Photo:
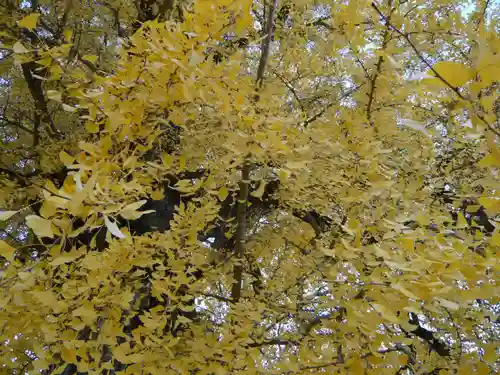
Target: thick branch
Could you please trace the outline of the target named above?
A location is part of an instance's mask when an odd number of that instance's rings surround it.
[[[38,80],[34,77],[32,73],[36,68],[36,65],[33,61],[28,63],[22,64],[22,69],[24,77],[28,85],[29,90],[35,103],[36,108],[37,110],[47,123],[52,134],[57,136],[59,133],[58,129],[57,129],[49,112],[46,99],[45,98],[40,80]]]
[[[235,251],[236,263],[234,267],[234,278],[231,293],[231,297],[234,302],[236,302],[240,299],[242,286],[243,264],[242,265],[244,254],[246,235],[246,211],[249,192],[249,184],[250,166],[247,164],[242,167],[242,177],[239,186],[239,192],[237,205],[236,224],[237,226],[235,236]]]
[[[269,57],[270,45],[273,38],[273,33],[275,21],[275,16],[278,0],[273,0],[270,7],[266,23],[266,35],[262,42],[261,49],[262,50],[257,73],[257,81],[258,87],[262,87],[263,79],[267,63]]]
[[[237,206],[235,244],[235,251],[236,263],[234,267],[234,278],[231,293],[232,301],[237,302],[240,298],[241,294],[243,270],[243,260],[245,247],[247,223],[246,212],[248,202],[249,186],[250,164],[246,162],[242,169],[242,177],[239,186],[239,192]],[[270,6],[266,27],[266,37],[263,39],[261,49],[261,57],[259,63],[256,80],[259,89],[262,86],[264,73],[266,68],[267,62],[269,55],[270,43],[272,39],[275,21],[275,16],[278,0],[273,0]],[[257,102],[260,96],[256,95],[255,100]]]

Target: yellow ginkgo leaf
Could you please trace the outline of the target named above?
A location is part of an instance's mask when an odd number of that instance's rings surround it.
[[[22,43],[18,42],[16,42],[13,46],[13,51],[18,54],[28,53],[29,51]]]
[[[460,307],[460,305],[455,302],[443,298],[439,298],[439,297],[435,299],[440,303],[440,305],[448,309],[453,310],[458,310]]]
[[[371,305],[374,309],[380,313],[382,317],[389,321],[393,323],[399,323],[400,319],[391,311],[385,306],[380,304],[375,304],[375,303]]]
[[[265,191],[265,187],[266,183],[263,181],[261,181],[257,190],[251,193],[252,196],[258,198],[262,198],[263,195]]]
[[[4,221],[9,219],[11,217],[19,211],[3,211],[1,212],[0,213],[0,221]]]
[[[64,151],[60,151],[59,156],[60,159],[62,163],[66,166],[73,164],[74,160],[75,159]]]
[[[83,58],[81,59],[86,60],[92,63],[93,64],[95,64],[97,61],[98,57],[94,55],[85,55],[81,57]]]
[[[159,190],[154,190],[151,194],[151,198],[154,200],[160,200],[164,198],[164,194],[163,191]]]
[[[393,283],[391,286],[395,289],[401,292],[401,293],[409,298],[416,300],[420,299],[410,291],[400,282],[396,283]]]
[[[460,86],[464,84],[468,81],[473,78],[474,73],[472,69],[468,67],[463,64],[454,62],[437,62],[432,68],[447,82],[451,85],[455,87]],[[432,72],[429,72],[430,75],[436,75]]]
[[[133,203],[130,204],[126,206],[120,211],[120,215],[124,218],[128,220],[134,220],[139,218],[143,215],[145,214],[154,212],[154,210],[140,211],[136,211],[148,201],[144,200],[140,200],[140,201]]]
[[[500,166],[500,161],[495,153],[491,153],[489,154],[488,154],[477,163],[478,166],[481,167],[496,167]]]
[[[31,291],[30,294],[39,302],[44,306],[50,307],[52,308],[56,308],[58,304],[58,300],[57,295],[53,292],[49,290],[44,290],[46,291]]]
[[[500,246],[500,232],[498,231],[496,231],[490,239],[489,243],[493,246]]]
[[[482,197],[478,198],[479,205],[480,203],[487,210],[492,214],[496,214],[496,213],[500,212],[500,200],[496,197]]]
[[[70,42],[72,40],[73,34],[73,30],[71,29],[67,29],[63,32],[64,38],[67,42]]]
[[[52,100],[56,101],[61,102],[61,101],[62,100],[61,93],[55,90],[47,90],[47,97]]]
[[[67,112],[76,112],[77,110],[78,109],[74,107],[66,104],[64,102],[62,105],[63,110],[65,110]]]
[[[38,237],[46,237],[53,238],[54,234],[53,234],[51,221],[42,218],[36,215],[30,215],[26,217],[26,223],[33,231]]]
[[[218,196],[221,201],[224,201],[227,197],[229,194],[229,193],[228,189],[224,186],[225,187],[221,187],[218,192]]]
[[[9,245],[9,244],[4,241],[0,240],[0,256],[2,256],[6,258],[6,259],[10,261],[13,259],[15,251],[15,249]]]
[[[463,214],[459,214],[458,217],[456,226],[458,227],[456,228],[467,228],[469,225],[466,219]]]
[[[77,363],[76,352],[74,348],[68,348],[64,347],[61,352],[61,358],[67,363]]]
[[[500,63],[488,63],[486,66],[478,70],[478,73],[481,79],[484,84],[488,85],[492,84],[495,80],[497,80],[500,74]]]
[[[37,13],[33,13],[18,21],[18,26],[21,27],[28,28],[26,29],[32,30],[36,28],[38,20],[41,14]]]
[[[107,216],[104,216],[104,218],[105,224],[111,234],[112,234],[116,237],[121,239],[125,238],[125,236],[120,230],[118,227],[117,223],[110,220],[109,219]]]

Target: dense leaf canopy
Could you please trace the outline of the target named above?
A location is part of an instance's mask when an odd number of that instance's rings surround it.
[[[500,162],[499,83],[500,71],[499,2],[494,0],[340,0],[63,0],[0,1],[0,365],[1,374],[201,374],[388,374],[392,375],[493,374],[499,370],[497,349],[500,330],[498,287],[500,233],[495,219],[500,213],[499,168]]]

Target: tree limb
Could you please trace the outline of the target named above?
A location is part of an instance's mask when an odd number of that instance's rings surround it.
[[[420,322],[416,314],[410,313],[409,323],[418,327],[410,332],[425,341],[426,341],[429,346],[430,350],[432,350],[442,357],[449,357],[451,353],[450,354],[450,349],[445,343],[434,337],[433,332],[426,329],[420,325]]]
[[[32,62],[22,64],[23,75],[27,83],[30,92],[35,103],[35,105],[41,116],[43,116],[49,127],[50,131],[53,135],[60,135],[59,130],[57,129],[49,112],[46,99],[45,98],[40,80],[38,80],[34,77],[32,73],[36,68],[36,63]]]
[[[380,55],[376,65],[375,72],[371,79],[370,84],[370,88],[369,97],[367,105],[367,116],[369,121],[371,121],[372,106],[375,94],[376,82],[380,74],[383,62],[384,62],[384,56]],[[390,25],[391,18],[395,8],[392,8],[392,0],[389,0],[388,5],[391,9],[391,11],[388,17],[384,19],[386,23],[386,27],[383,34],[382,51],[385,51],[390,40],[390,29],[391,23]]]
[[[441,75],[435,70],[432,64],[427,61],[427,60],[417,48],[408,35],[404,33],[390,23],[390,18],[385,16],[378,8],[374,2],[371,5],[386,23],[386,24],[405,39],[416,54],[419,58],[434,74],[440,80],[457,94],[462,100],[467,100],[462,94],[458,88],[452,85]]]
[[[242,176],[239,185],[239,190],[237,206],[235,242],[235,251],[236,263],[234,267],[234,278],[231,293],[231,299],[236,303],[240,298],[241,294],[243,270],[243,261],[246,237],[246,212],[249,189],[250,166],[246,163],[242,169]]]
[[[437,72],[433,66],[422,54],[417,48],[410,38],[408,34],[403,32],[390,23],[389,17],[384,16],[382,12],[378,8],[375,3],[371,3],[372,6],[376,11],[387,23],[393,30],[404,38],[413,50],[417,56],[433,73],[436,77],[454,92],[456,93],[459,98],[465,101],[470,101],[467,97],[462,94],[458,87],[456,87],[449,83],[442,75]],[[475,114],[482,122],[486,124],[489,129],[498,136],[500,137],[500,132],[496,129],[480,114]]]
[[[304,113],[305,115],[306,111],[301,100],[298,95],[295,89],[288,80],[274,69],[272,69],[274,74],[278,77],[283,84],[288,88],[296,100],[303,114]]]
[[[325,105],[322,110],[312,116],[302,123],[302,127],[306,127],[311,123],[315,121],[321,116],[331,107],[336,104],[341,100],[346,98],[361,88],[364,84],[365,83],[362,83],[351,90],[347,92],[346,92],[339,97],[337,101],[331,102]]]
[[[261,47],[261,55],[258,68],[256,81],[259,88],[263,85],[263,78],[269,56],[270,49],[270,45],[273,38],[273,33],[275,21],[275,16],[278,0],[273,0],[270,5],[266,25],[266,35],[262,42]]]

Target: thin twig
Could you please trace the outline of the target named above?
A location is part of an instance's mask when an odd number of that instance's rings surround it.
[[[408,35],[397,28],[389,22],[387,17],[383,15],[383,14],[376,5],[375,3],[370,4],[375,10],[387,23],[393,30],[404,38],[414,51],[417,56],[433,73],[436,77],[454,92],[456,93],[459,98],[465,101],[471,101],[461,93],[458,87],[456,87],[449,83],[442,75],[437,72],[433,66],[422,54],[417,48]],[[498,136],[500,137],[500,132],[496,129],[480,114],[475,114],[482,122],[486,124],[489,129]]]
[[[302,123],[303,128],[308,126],[308,125],[316,120],[321,116],[331,107],[336,104],[341,100],[344,99],[352,94],[361,88],[364,84],[365,83],[362,83],[351,90],[343,94],[339,97],[337,101],[326,104],[323,108],[323,109]]]
[[[367,69],[360,59],[359,58],[351,45],[351,50],[355,59],[358,64],[359,65],[360,65],[363,70],[365,74],[365,77],[369,80],[371,80],[372,79]],[[351,44],[350,42],[348,43]]]
[[[290,91],[296,100],[300,108],[303,113],[307,113],[303,105],[301,100],[298,95],[295,89],[286,78],[279,73],[274,69],[272,69],[273,72],[282,82]]]
[[[23,186],[29,186],[30,184],[34,186],[38,187],[48,192],[53,195],[66,200],[70,200],[70,198],[66,197],[54,192],[35,182],[29,181],[28,182],[28,177],[24,176],[23,175],[11,170],[4,168],[0,167],[0,174],[2,173],[6,174],[17,181],[19,183]]]
[[[371,80],[370,85],[370,89],[368,101],[367,106],[367,110],[366,108],[368,120],[371,121],[372,106],[374,99],[376,84],[376,82],[381,72],[382,66],[384,59],[383,55],[381,54],[377,62],[375,72]],[[390,23],[392,15],[395,9],[392,6],[392,0],[389,0],[388,6],[392,9],[388,17],[384,19],[386,23],[386,27],[383,34],[382,51],[385,51],[390,40],[390,28],[391,24]]]
[[[232,299],[218,295],[213,294],[209,293],[199,293],[205,297],[209,298],[213,298],[220,301],[228,303],[232,303],[233,301]]]
[[[386,23],[387,25],[404,38],[414,51],[419,58],[434,74],[440,80],[457,94],[462,100],[467,100],[462,94],[458,88],[452,85],[440,74],[435,70],[432,64],[427,61],[427,60],[417,48],[407,34],[401,31],[390,23],[390,19],[383,14],[376,5],[375,3],[370,4]]]

